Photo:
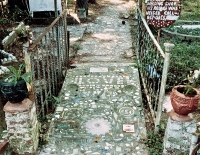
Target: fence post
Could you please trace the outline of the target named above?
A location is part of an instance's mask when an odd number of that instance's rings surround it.
[[[69,52],[70,42],[70,31],[67,31],[67,67],[71,66],[70,65],[69,58],[69,54],[70,50]]]
[[[54,0],[54,7],[55,11],[54,9],[55,12],[55,16],[57,19],[58,15],[57,4],[57,0]]]
[[[69,34],[68,36],[69,31],[67,31],[67,20],[66,22],[67,18],[67,12],[68,11],[64,10],[65,11],[63,21],[64,28],[63,26],[64,30],[64,40],[65,52],[64,56],[66,56],[66,58],[64,58],[64,63],[65,67],[68,67],[69,61],[69,44],[68,40]]]
[[[29,46],[29,42],[28,42],[24,44],[23,45],[24,60],[25,61],[26,67],[26,72],[32,72],[31,63],[31,54],[32,53],[28,52]],[[33,85],[32,76],[31,78],[31,82],[29,85],[27,82],[27,85],[29,93],[29,99],[34,102],[35,101],[34,94]]]
[[[165,49],[165,56],[163,69],[161,83],[160,91],[159,96],[158,105],[156,117],[155,126],[155,132],[154,130],[155,134],[158,130],[158,126],[160,123],[161,116],[162,112],[162,108],[165,92],[166,83],[167,79],[167,75],[169,66],[170,58],[170,51],[174,48],[174,44],[168,43],[164,43]]]

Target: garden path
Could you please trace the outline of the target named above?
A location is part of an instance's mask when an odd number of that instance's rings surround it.
[[[141,141],[146,135],[144,112],[142,106],[142,101],[139,76],[137,68],[134,67],[133,60],[133,55],[132,42],[130,30],[130,24],[128,20],[129,14],[129,10],[136,4],[132,1],[122,0],[104,0],[103,3],[107,3],[107,7],[103,8],[102,14],[92,23],[82,24],[74,26],[68,26],[71,36],[70,44],[72,45],[79,42],[81,47],[76,54],[74,68],[69,70],[66,74],[65,80],[60,95],[62,102],[57,106],[49,133],[49,143],[36,153],[42,155],[52,154],[59,155],[103,155],[143,155],[148,154],[145,146]]]

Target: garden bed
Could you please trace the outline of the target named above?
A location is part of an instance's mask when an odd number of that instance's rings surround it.
[[[163,33],[169,36],[174,37],[185,40],[190,40],[192,41],[196,40],[200,40],[200,22],[198,21],[188,21],[180,20],[182,21],[178,21],[174,24],[166,28],[162,28],[162,33]]]

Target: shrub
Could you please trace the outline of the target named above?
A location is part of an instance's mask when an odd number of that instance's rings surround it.
[[[166,91],[171,90],[175,85],[182,84],[187,84],[185,83],[187,80],[187,76],[191,70],[198,70],[200,67],[200,43],[197,41],[192,41],[194,42],[180,40],[176,39],[173,39],[169,41],[175,44],[175,48],[174,49],[171,53],[170,63],[168,75],[167,80]]]

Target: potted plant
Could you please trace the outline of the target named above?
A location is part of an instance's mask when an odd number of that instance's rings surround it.
[[[188,76],[188,83],[185,85],[181,85],[175,86],[172,90],[172,92],[170,96],[171,102],[173,108],[175,113],[179,115],[178,116],[186,120],[184,121],[188,121],[190,120],[188,116],[188,114],[195,111],[198,107],[198,103],[200,98],[200,92],[195,87],[199,85],[200,83],[200,71],[197,72],[192,74],[192,75]],[[187,118],[188,117],[188,120]]]
[[[8,68],[10,71],[0,82],[0,90],[2,94],[5,98],[6,99],[12,103],[16,103],[20,102],[25,98],[28,96],[28,91],[26,83],[30,83],[30,77],[32,74],[32,72],[28,72],[24,73],[25,65],[26,64],[20,64],[17,70],[14,66],[8,66]]]

